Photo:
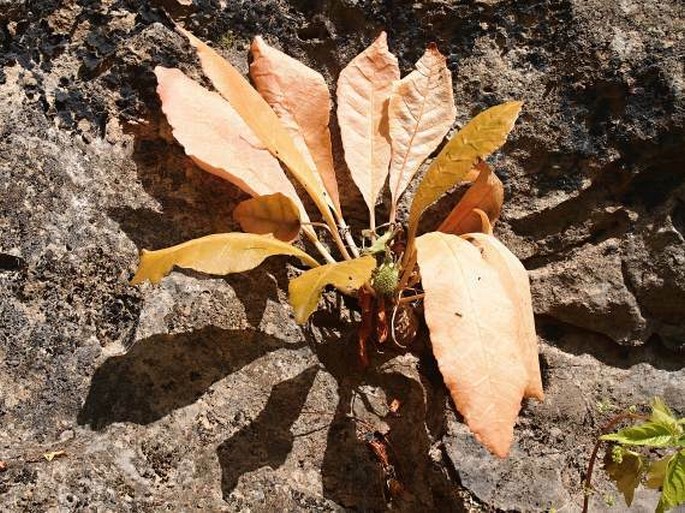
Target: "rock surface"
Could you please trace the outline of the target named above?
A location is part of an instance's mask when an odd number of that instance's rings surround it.
[[[392,502],[401,511],[580,511],[581,480],[598,426],[606,420],[597,403],[626,407],[661,394],[679,413],[685,413],[685,82],[685,4],[677,0],[654,2],[586,0],[552,1],[411,2],[270,0],[262,1],[0,0],[0,461],[0,503],[2,511],[382,511],[388,508],[384,472],[367,444],[376,431],[390,434],[393,466],[406,491]],[[378,355],[372,371],[354,371],[353,319],[331,301],[306,330],[296,325],[284,300],[288,273],[277,259],[241,277],[215,278],[175,272],[158,286],[129,287],[139,249],[163,247],[206,234],[235,229],[230,211],[244,196],[232,186],[198,170],[173,141],[155,95],[154,65],[177,66],[200,78],[193,53],[172,28],[172,19],[211,42],[244,71],[249,40],[257,34],[321,71],[332,86],[341,68],[384,28],[404,72],[409,71],[427,43],[436,40],[453,73],[459,125],[485,107],[514,97],[527,103],[508,145],[492,160],[509,198],[496,231],[530,269],[542,350],[546,401],[524,405],[511,458],[495,461],[476,444],[454,414],[432,360],[419,348],[414,356]],[[344,169],[340,170],[343,204],[355,227],[363,221],[363,206]],[[592,512],[607,509],[604,498],[613,491],[598,473]],[[631,511],[651,511],[655,497],[642,489]],[[388,401],[400,399],[400,416],[388,416]],[[42,455],[48,451],[65,451],[49,463]]]

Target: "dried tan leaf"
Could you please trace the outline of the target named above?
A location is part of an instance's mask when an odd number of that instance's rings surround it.
[[[316,309],[325,285],[332,285],[345,294],[351,294],[370,280],[376,262],[374,256],[365,256],[351,260],[324,265],[307,271],[289,282],[289,299],[295,314],[295,318],[298,323],[304,323]]]
[[[43,454],[43,458],[47,461],[50,462],[57,458],[61,457],[66,456],[66,452],[63,450],[58,450],[56,451],[49,451]]]
[[[271,234],[279,240],[290,242],[297,238],[301,228],[300,216],[297,206],[285,195],[279,193],[271,195],[261,196],[242,201],[234,210],[233,216],[240,224],[243,231],[258,234]]]
[[[378,38],[365,50],[351,61],[340,73],[337,86],[338,107],[337,112],[346,161],[354,181],[361,193],[368,207],[371,218],[371,226],[375,227],[375,204],[387,178],[391,152],[387,112],[388,101],[394,81],[399,80],[400,74],[396,57],[388,50],[386,33],[382,32]]]
[[[475,117],[450,140],[431,164],[419,186],[412,202],[409,218],[408,240],[410,244],[416,233],[420,218],[428,207],[459,182],[465,179],[479,159],[484,159],[503,144],[515,121],[522,106],[522,102],[508,102],[488,109]],[[406,255],[410,256],[411,250]]]
[[[254,59],[250,66],[250,75],[255,86],[277,115],[311,168],[317,170],[333,202],[332,207],[341,215],[338,188],[333,160],[329,124],[331,104],[328,88],[323,76],[292,57],[268,45],[261,37],[257,36],[252,42],[251,51]]]
[[[397,83],[389,100],[389,125],[392,148],[392,157],[389,173],[389,184],[392,197],[393,211],[399,199],[421,164],[440,143],[451,127],[456,115],[456,110],[453,97],[451,74],[446,65],[446,59],[438,50],[435,44],[431,44],[416,64],[416,69]]]
[[[229,181],[253,196],[281,193],[290,198],[298,207],[303,216],[307,216],[294,188],[277,161],[263,146],[231,106],[216,93],[208,91],[177,69],[170,69],[159,66],[154,69],[158,82],[157,91],[162,103],[162,109],[173,129],[173,135],[199,167]]]
[[[278,117],[268,104],[240,73],[227,61],[211,48],[193,35],[179,27],[178,30],[185,35],[196,50],[203,70],[219,93],[226,99],[261,142],[271,153],[283,162],[293,175],[312,198],[329,225],[334,226],[335,222],[329,207],[333,202],[321,184],[321,179],[309,166]]]
[[[478,177],[439,227],[438,231],[460,235],[466,233],[481,231],[482,222],[479,216],[473,216],[473,209],[479,209],[485,213],[492,225],[498,219],[503,202],[504,192],[502,183],[492,170],[485,162],[482,161],[476,166],[479,170]]]
[[[532,307],[521,300],[526,295],[518,290],[517,275],[504,279],[510,271],[508,264],[502,261],[498,247],[482,241],[482,238],[495,239],[481,234],[475,234],[479,247],[457,236],[434,232],[416,238],[417,258],[426,295],[424,299],[425,317],[430,333],[433,351],[446,384],[458,409],[477,438],[496,456],[506,457],[513,439],[513,429],[524,395],[535,391],[537,396],[542,397],[542,391],[536,389],[540,369],[532,370],[529,360],[530,346],[528,319],[532,317]]]
[[[544,396],[542,385],[538,352],[538,340],[535,330],[535,324],[528,272],[515,255],[495,237],[484,233],[471,233],[464,236],[480,250],[482,259],[489,265],[496,269],[517,311],[516,332],[521,351],[521,357],[526,367],[529,379],[525,392],[525,396],[543,400]]]
[[[156,284],[176,266],[193,269],[204,273],[222,275],[247,271],[260,265],[267,257],[275,255],[289,255],[297,257],[302,263],[314,267],[318,266],[317,262],[302,250],[270,236],[242,233],[223,233],[210,235],[167,248],[154,251],[142,250],[139,267],[130,284],[137,284],[147,280]]]

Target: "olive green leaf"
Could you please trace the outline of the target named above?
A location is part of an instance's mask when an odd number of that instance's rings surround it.
[[[523,102],[513,101],[494,106],[479,114],[463,127],[445,146],[429,167],[416,192],[410,210],[408,240],[410,244],[416,234],[420,218],[427,208],[458,183],[463,180],[479,159],[484,159],[503,145],[517,118]]]
[[[670,458],[670,455],[660,459],[651,463],[647,472],[646,487],[654,489],[659,489],[662,487]]]
[[[604,468],[608,475],[615,483],[620,492],[623,494],[626,504],[630,506],[633,500],[635,491],[639,484],[642,476],[647,470],[642,458],[639,454],[632,451],[623,450],[620,458],[613,457],[613,449],[608,449],[604,461]]]
[[[137,284],[147,280],[156,284],[176,266],[193,269],[204,273],[222,275],[247,271],[260,265],[267,257],[275,255],[290,255],[299,258],[301,262],[312,267],[320,265],[315,260],[303,251],[292,245],[269,236],[243,233],[226,233],[210,235],[167,248],[155,251],[142,250],[139,268],[130,284]]]
[[[325,285],[333,285],[342,293],[350,294],[368,282],[376,265],[375,257],[370,256],[364,256],[352,260],[324,265],[305,272],[289,282],[289,299],[295,313],[295,318],[298,323],[304,323],[316,309]]]

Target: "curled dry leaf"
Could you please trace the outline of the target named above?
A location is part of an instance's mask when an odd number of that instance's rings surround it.
[[[532,317],[530,295],[510,286],[521,277],[518,272],[512,275],[509,263],[503,260],[501,245],[492,237],[475,234],[479,247],[457,236],[435,232],[416,238],[417,257],[425,293],[424,308],[434,354],[446,384],[458,409],[469,427],[483,444],[498,457],[506,457],[513,439],[513,429],[524,395],[542,396],[537,358],[537,340],[531,337],[529,321]]]
[[[259,234],[272,234],[276,238],[283,241],[290,242],[297,238],[301,227],[300,214],[297,207],[290,198],[282,194],[278,193],[271,195],[261,196],[243,201],[233,211],[234,219],[239,222],[244,232]]]
[[[387,178],[391,152],[387,111],[388,101],[394,82],[400,78],[400,74],[397,59],[388,49],[386,33],[382,32],[376,40],[365,50],[351,61],[340,73],[337,86],[337,95],[338,103],[337,114],[346,161],[353,179],[360,191],[370,212],[372,229],[375,227],[375,204]]]
[[[493,235],[493,229],[489,218],[485,212],[477,208],[473,208],[464,219],[463,224],[468,227],[469,233],[483,233],[489,235]]]
[[[369,281],[376,264],[375,258],[371,256],[363,256],[358,258],[338,263],[327,264],[307,271],[289,282],[289,299],[295,314],[295,318],[298,323],[304,323],[316,309],[325,285],[332,285],[345,294],[351,294]]]
[[[251,50],[254,59],[250,66],[250,75],[256,88],[277,115],[311,168],[317,170],[332,201],[332,207],[341,215],[338,189],[333,160],[329,124],[331,104],[328,87],[322,75],[308,67],[299,61],[268,45],[258,36],[252,41]]]
[[[408,224],[408,241],[412,240],[416,234],[420,218],[426,209],[446,192],[465,178],[479,159],[484,159],[504,143],[521,109],[522,102],[508,102],[488,109],[475,117],[450,140],[431,164],[418,188],[411,205]]]
[[[487,216],[490,225],[498,219],[504,199],[504,192],[502,183],[492,170],[485,162],[481,161],[476,166],[479,171],[478,177],[439,227],[437,231],[459,235],[466,233],[482,231],[483,224],[479,214],[474,214],[474,209],[478,209]]]
[[[159,66],[154,69],[158,84],[157,91],[162,103],[162,108],[177,140],[184,148],[185,152],[203,169],[229,181],[250,195],[259,195],[282,193],[295,203],[303,216],[307,216],[293,186],[286,176],[277,160],[264,147],[232,107],[216,93],[208,91],[177,69],[169,69]]]
[[[49,451],[43,454],[43,458],[47,461],[50,462],[54,460],[56,458],[62,457],[67,455],[67,453],[63,450],[59,450],[55,451]]]
[[[210,274],[222,275],[247,271],[260,265],[267,257],[277,255],[289,255],[297,257],[304,264],[314,267],[320,265],[305,252],[289,244],[269,236],[243,233],[226,233],[210,235],[157,251],[142,250],[138,270],[130,284],[136,284],[148,280],[152,283],[157,283],[176,266]]]
[[[453,97],[451,74],[446,65],[446,59],[432,43],[416,64],[416,69],[396,84],[389,101],[389,126],[392,148],[392,157],[389,173],[389,186],[392,197],[393,213],[399,199],[421,164],[439,144],[451,127],[456,115],[456,110]]]

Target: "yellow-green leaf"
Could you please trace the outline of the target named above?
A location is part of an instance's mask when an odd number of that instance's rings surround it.
[[[375,258],[371,256],[363,256],[355,259],[338,263],[333,263],[318,267],[305,272],[300,276],[292,280],[289,285],[289,299],[295,314],[295,318],[298,323],[304,323],[316,309],[325,285],[332,285],[342,292],[348,294],[352,293],[369,281],[376,264]]]
[[[297,238],[301,227],[300,217],[298,208],[292,200],[283,194],[278,193],[270,195],[260,196],[243,201],[234,209],[233,216],[238,221],[245,232],[259,234],[271,234],[279,240],[289,242]]]
[[[318,266],[317,262],[303,251],[292,245],[269,236],[241,233],[212,234],[171,247],[155,251],[142,250],[139,268],[131,283],[137,284],[147,280],[156,284],[176,266],[193,269],[204,273],[222,275],[247,271],[260,265],[267,257],[275,255],[290,255],[299,258],[304,264],[314,267]]]
[[[685,450],[681,450],[673,455],[668,462],[667,468],[662,486],[662,494],[656,511],[667,511],[672,508],[685,503]]]
[[[606,441],[611,441],[619,443],[623,445],[666,447],[675,443],[676,438],[668,426],[650,421],[636,425],[630,426],[613,433],[601,436],[600,439]]]
[[[652,412],[650,417],[650,421],[663,426],[669,430],[673,435],[677,437],[683,433],[683,428],[679,423],[670,409],[661,398],[655,397],[651,403]]]
[[[282,161],[311,197],[324,216],[328,225],[335,226],[335,221],[329,208],[334,203],[325,190],[321,179],[308,164],[279,118],[266,101],[232,65],[211,48],[190,33],[179,28],[196,50],[203,70],[219,93],[225,98],[268,150],[275,156]]]
[[[459,182],[463,180],[479,159],[484,159],[501,146],[512,128],[522,106],[522,102],[514,101],[495,106],[477,115],[450,140],[431,164],[419,186],[413,200],[410,211],[408,240],[411,242],[415,236],[420,218],[426,209]]]

